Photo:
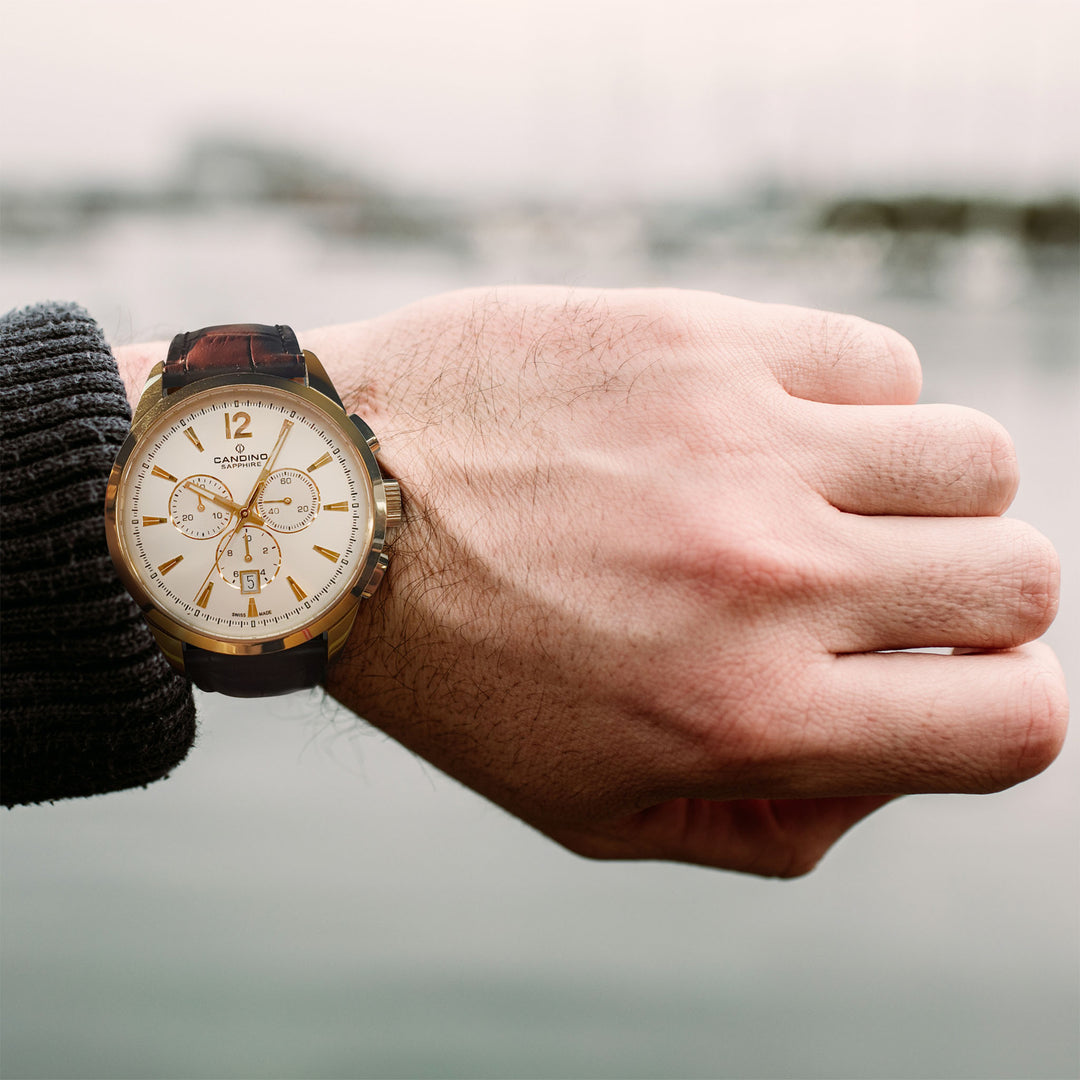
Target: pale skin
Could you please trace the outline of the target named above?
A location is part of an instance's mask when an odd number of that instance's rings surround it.
[[[406,513],[385,580],[326,680],[330,694],[431,762],[579,854],[601,858],[661,858],[780,877],[806,873],[849,827],[900,793],[997,791],[1033,776],[1053,761],[1064,737],[1068,708],[1060,666],[1038,638],[1054,619],[1059,569],[1052,545],[1032,527],[1003,515],[1019,478],[1011,439],[995,420],[962,406],[916,404],[922,376],[914,348],[893,330],[852,317],[691,292],[570,290],[540,287],[452,292],[367,322],[300,333],[301,344],[319,354],[350,410],[361,413],[381,438],[380,461],[402,484]],[[167,345],[153,342],[116,351],[133,401]],[[891,651],[932,646],[957,650],[948,655]]]

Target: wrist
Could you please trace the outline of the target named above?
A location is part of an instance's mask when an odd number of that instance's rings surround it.
[[[133,414],[142,394],[149,372],[155,364],[164,361],[168,348],[168,341],[157,341],[119,346],[111,346],[130,406]]]

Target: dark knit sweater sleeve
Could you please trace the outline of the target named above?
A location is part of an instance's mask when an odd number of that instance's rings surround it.
[[[5,805],[89,795],[144,784],[166,775],[185,755],[195,735],[195,712],[189,683],[168,667],[138,609],[117,578],[106,546],[103,511],[107,474],[130,425],[130,411],[116,364],[97,324],[81,309],[71,305],[42,305],[8,313],[0,321],[0,599],[3,621],[0,642],[0,797]]]

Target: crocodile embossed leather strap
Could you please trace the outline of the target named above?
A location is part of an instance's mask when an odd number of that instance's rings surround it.
[[[162,386],[163,395],[198,380],[225,374],[241,376],[259,374],[307,381],[307,364],[294,332],[288,325],[224,324],[179,334],[173,338],[163,367]],[[284,651],[247,655],[222,654],[184,643],[183,648],[185,672],[200,689],[241,697],[263,697],[316,686],[326,670],[328,650],[326,633]]]
[[[162,385],[164,393],[210,376],[226,374],[246,375],[255,374],[271,375],[289,379],[302,379],[306,377],[306,362],[293,330],[289,326],[253,324],[225,324],[179,334],[172,340],[163,369]]]

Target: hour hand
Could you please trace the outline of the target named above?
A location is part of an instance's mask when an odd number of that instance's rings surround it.
[[[193,481],[187,481],[183,486],[188,489],[196,492],[205,498],[239,516],[247,523],[262,526],[263,520],[253,506],[250,510],[241,504],[208,489]]]

